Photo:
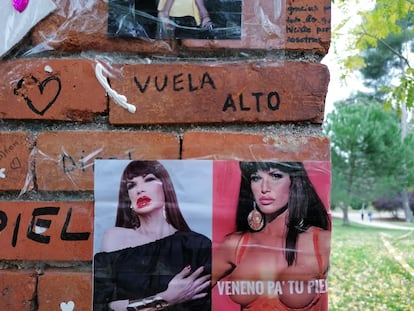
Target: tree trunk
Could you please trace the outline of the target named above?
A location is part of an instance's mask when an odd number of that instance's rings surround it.
[[[347,225],[347,227],[350,223],[348,215],[348,206],[343,204],[342,202],[340,205],[340,207],[343,212],[343,225]]]
[[[401,194],[402,198],[402,206],[405,214],[405,218],[406,222],[413,222],[413,214],[410,208],[409,199],[408,194],[406,190],[403,190]]]
[[[408,195],[406,189],[403,189],[402,194],[402,206],[405,214],[405,218],[406,222],[413,222],[413,214],[410,208],[409,200]],[[403,141],[406,136],[407,134],[407,121],[408,115],[406,105],[404,101],[401,108],[402,112],[401,121],[401,137]]]

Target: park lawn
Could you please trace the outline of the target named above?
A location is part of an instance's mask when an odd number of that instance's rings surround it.
[[[408,232],[401,233],[393,239],[389,239],[392,244],[397,251],[401,254],[404,254],[404,259],[408,265],[414,269],[414,247],[413,249],[414,243],[414,231],[409,231],[411,232],[406,233]],[[413,308],[414,310],[414,305]]]
[[[331,246],[331,267],[328,278],[329,284],[329,310],[414,310],[414,277],[395,260],[394,255],[389,253],[381,238],[382,234],[405,260],[414,269],[413,251],[414,247],[414,235],[406,231],[377,228],[355,224],[348,226],[342,226],[342,220],[334,219],[333,224]]]

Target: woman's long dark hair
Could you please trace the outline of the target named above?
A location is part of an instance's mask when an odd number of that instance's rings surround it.
[[[292,265],[296,257],[296,245],[299,234],[305,231],[311,226],[315,226],[326,230],[330,229],[330,221],[326,210],[321,200],[315,190],[301,162],[240,162],[240,166],[242,174],[239,199],[236,220],[236,226],[237,230],[243,232],[252,231],[249,226],[246,218],[253,208],[254,197],[251,188],[251,176],[260,170],[265,172],[275,168],[285,173],[289,174],[291,183],[290,186],[290,191],[287,209],[288,210],[287,229],[285,244],[285,257],[289,266]]]
[[[167,222],[171,224],[175,229],[183,231],[191,231],[180,211],[174,187],[167,171],[162,164],[157,161],[131,161],[126,167],[123,172],[120,183],[119,194],[116,223],[115,226],[129,228],[138,228],[140,225],[139,219],[135,212],[130,208],[131,202],[128,194],[127,183],[134,178],[138,176],[144,176],[148,174],[152,174],[161,180],[165,197],[165,210]]]

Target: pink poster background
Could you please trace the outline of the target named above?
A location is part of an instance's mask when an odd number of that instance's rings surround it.
[[[239,161],[214,161],[213,166],[213,232],[212,236],[213,248],[213,259],[215,249],[223,240],[225,235],[235,231],[235,222],[241,176],[239,165]],[[329,214],[330,208],[331,170],[331,162],[309,161],[303,162],[306,171],[316,191],[324,204]],[[216,286],[212,292],[212,310],[240,311],[240,306],[236,304],[227,296],[219,296]]]

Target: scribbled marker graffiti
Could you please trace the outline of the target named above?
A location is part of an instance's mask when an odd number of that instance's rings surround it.
[[[51,243],[51,236],[42,233],[51,227],[52,220],[45,218],[41,218],[41,216],[58,216],[61,207],[51,206],[46,206],[44,207],[38,207],[33,209],[31,222],[27,225],[26,237],[38,243],[47,244]],[[68,230],[72,216],[72,208],[69,208],[66,214],[66,217],[60,235],[60,240],[65,241],[85,241],[89,239],[91,232],[68,232]],[[19,230],[21,223],[22,214],[19,213],[15,221],[11,221],[11,226],[14,226],[11,246],[16,247],[18,239]],[[9,222],[9,218],[5,211],[0,211],[0,232],[6,228]]]

